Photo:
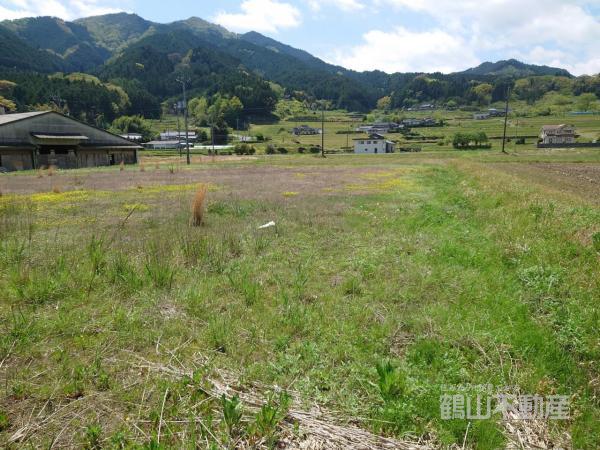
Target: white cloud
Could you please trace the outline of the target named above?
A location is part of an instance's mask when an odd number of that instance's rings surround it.
[[[100,2],[96,0],[6,0],[4,1],[0,0],[0,20],[10,20],[24,17],[47,16],[59,17],[66,20],[72,20],[77,18],[123,11],[123,8],[115,5],[122,5],[123,2]]]
[[[600,70],[598,66],[598,42],[600,42],[600,19],[591,12],[597,0],[374,0],[374,4],[380,6],[389,5],[399,13],[403,10],[421,14],[434,20],[438,28],[456,39],[463,39],[471,51],[479,55],[487,55],[491,52],[504,58],[517,57],[530,57],[525,61],[564,67],[576,74]]]
[[[480,62],[474,54],[469,50],[466,42],[460,37],[439,29],[422,32],[413,32],[403,27],[398,27],[394,30],[387,32],[376,30],[370,31],[363,36],[364,42],[345,53],[339,53],[333,58],[337,64],[359,71],[378,69],[388,72],[406,72],[410,71],[421,72],[452,72],[470,67]]]
[[[219,12],[213,19],[214,22],[234,31],[245,31],[276,32],[281,29],[292,28],[299,26],[301,22],[301,13],[297,8],[288,3],[283,3],[276,0],[245,0],[240,4],[241,13],[235,13]]]
[[[541,46],[537,46],[526,52],[522,52],[517,49],[513,50],[516,58],[530,63],[555,67],[564,68],[573,74],[580,75],[586,74],[591,75],[600,73],[600,56],[592,57],[591,58],[585,57],[581,59],[580,55],[571,53],[560,49],[548,49]]]
[[[332,5],[344,11],[348,12],[352,12],[361,10],[365,8],[365,4],[358,0],[308,0],[309,7],[316,12],[320,11],[323,5]]]

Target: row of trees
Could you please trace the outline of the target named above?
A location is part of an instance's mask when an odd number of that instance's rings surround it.
[[[489,148],[490,146],[488,137],[485,132],[459,132],[454,135],[453,142],[453,147],[457,149],[482,148]]]
[[[381,110],[388,110],[406,107],[411,107],[420,103],[433,102],[450,106],[462,106],[469,105],[481,107],[504,100],[510,87],[514,100],[521,100],[531,104],[535,103],[549,93],[557,92],[567,96],[582,97],[582,102],[593,102],[600,97],[600,75],[574,78],[553,75],[533,76],[516,79],[506,76],[476,76],[465,74],[453,74],[449,75],[439,74],[428,75],[408,74],[395,74],[390,76],[388,83],[380,88],[385,91],[391,92],[384,95],[377,101],[376,107]]]
[[[244,111],[244,106],[240,99],[236,96],[229,97],[229,98],[218,93],[210,99],[203,97],[197,97],[190,100],[188,105],[189,109],[189,115],[197,126],[210,126],[217,123],[224,122],[231,127],[235,127],[239,124],[239,120],[243,117]]]
[[[141,115],[148,118],[159,118],[161,113],[161,106],[159,100],[150,94],[136,81],[118,80],[104,82],[96,77],[86,74],[60,74],[48,75],[10,70],[0,71],[0,102],[6,109],[24,111],[31,109],[51,109],[64,113],[91,124],[104,127],[111,123],[114,119],[123,115]]]
[[[121,116],[113,121],[109,129],[112,132],[116,134],[121,134],[134,133],[141,134],[144,142],[150,141],[155,138],[155,134],[152,130],[150,123],[141,116],[137,115],[133,116]]]

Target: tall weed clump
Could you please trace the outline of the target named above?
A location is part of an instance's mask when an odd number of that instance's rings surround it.
[[[208,189],[207,188],[206,184],[201,184],[198,189],[195,195],[192,205],[192,218],[191,222],[193,226],[201,226],[204,220],[205,202]]]
[[[167,250],[159,247],[156,243],[152,243],[146,256],[145,270],[148,278],[155,288],[171,290],[176,273],[176,269],[171,260],[171,254],[169,254]]]
[[[254,279],[251,269],[246,266],[241,266],[236,264],[227,271],[226,275],[233,289],[243,296],[246,306],[252,306],[258,302],[260,295],[260,283]]]
[[[600,253],[600,232],[596,233],[592,236],[592,238],[593,248],[598,252]]]

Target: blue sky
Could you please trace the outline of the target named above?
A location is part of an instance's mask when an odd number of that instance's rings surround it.
[[[233,31],[241,32],[255,30],[288,44],[304,49],[329,62],[358,70],[450,72],[465,69],[486,61],[513,57],[527,62],[564,67],[576,74],[600,73],[600,0],[226,0],[220,1],[192,0],[0,0],[0,20],[35,15],[52,15],[67,19],[118,11],[134,12],[152,21],[165,22],[196,16],[218,23]]]

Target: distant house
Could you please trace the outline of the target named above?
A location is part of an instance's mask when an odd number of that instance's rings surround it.
[[[488,113],[475,113],[473,116],[474,120],[485,120],[490,118],[492,116]]]
[[[505,114],[505,110],[499,110],[495,108],[492,108],[488,109],[488,114],[492,117],[503,117],[507,114]]]
[[[435,105],[430,103],[427,103],[419,105],[418,109],[421,111],[434,110],[436,109]]]
[[[185,142],[177,140],[162,140],[158,141],[153,141],[147,142],[142,144],[145,149],[157,150],[166,149],[177,149],[181,147],[185,147]]]
[[[375,133],[371,133],[368,138],[364,138],[354,139],[354,150],[355,154],[378,154],[393,153],[395,150],[395,143],[385,139],[385,136]]]
[[[541,131],[540,138],[542,144],[572,144],[576,142],[575,128],[570,125],[560,124],[562,125],[549,125],[543,126]]]
[[[356,131],[362,132],[370,134],[374,133],[375,134],[386,134],[390,132],[396,131],[404,127],[394,122],[377,122],[372,124],[363,125],[357,128]]]
[[[435,119],[431,118],[417,119],[419,118],[407,118],[402,120],[401,124],[406,127],[432,127],[440,125]]]
[[[314,128],[307,125],[301,125],[301,126],[293,128],[292,133],[297,136],[306,135],[317,135],[322,133],[322,130],[318,128]]]
[[[119,136],[130,141],[135,142],[142,142],[143,138],[144,137],[140,134],[136,133],[125,133],[127,134],[122,134]]]
[[[179,139],[184,141],[186,138],[186,131],[168,131],[160,133],[160,141],[170,141]],[[188,141],[197,141],[197,135],[195,131],[188,131]]]

